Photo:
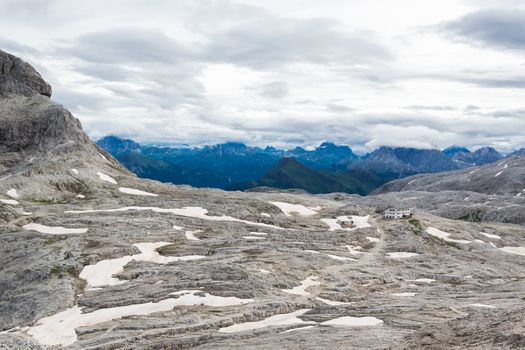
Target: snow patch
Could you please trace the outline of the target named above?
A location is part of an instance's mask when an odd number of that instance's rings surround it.
[[[390,295],[397,297],[413,297],[418,293],[412,292],[402,292],[400,293],[393,293]]]
[[[370,227],[372,226],[368,223],[369,215],[365,216],[340,216],[334,219],[328,218],[321,219],[319,220],[329,226],[329,231],[342,230],[350,231],[355,230],[362,228]],[[352,227],[347,227],[343,228],[339,222],[343,222],[346,221],[352,221]]]
[[[1,202],[5,204],[12,205],[17,205],[20,203],[16,200],[12,199],[0,199],[0,203]]]
[[[295,328],[293,328],[279,333],[282,334],[298,331],[306,329],[312,328],[316,327],[313,325],[308,325],[310,326],[306,326]]]
[[[154,207],[144,207],[132,206],[130,207],[126,207],[114,209],[96,209],[73,211],[65,211],[65,213],[78,214],[92,213],[113,212],[140,211],[153,211],[159,213],[166,213],[188,217],[198,218],[213,221],[227,221],[236,222],[265,227],[277,229],[283,229],[277,226],[244,220],[239,219],[224,215],[222,216],[211,216],[207,215],[207,210],[201,207],[186,207],[175,209],[169,209]]]
[[[497,177],[500,176],[503,172],[503,170],[501,171],[494,175],[496,176],[493,177]]]
[[[462,244],[468,244],[472,242],[468,240],[459,240],[448,238],[451,234],[432,227],[430,227],[425,231],[428,233],[433,236],[437,237],[445,241],[450,242]]]
[[[119,191],[126,194],[136,195],[145,196],[151,196],[156,197],[159,195],[152,193],[136,189],[123,187],[119,187]]]
[[[482,232],[480,232],[478,233],[486,237],[494,239],[501,239],[501,237],[497,235],[493,234],[486,233]]]
[[[492,309],[496,308],[495,306],[484,304],[476,303],[471,304],[467,305],[471,307],[482,308],[488,308]]]
[[[18,194],[16,189],[12,188],[10,189],[5,193],[10,197],[15,199],[18,198],[19,198],[19,194]]]
[[[499,248],[499,249],[508,253],[525,256],[525,247],[521,247],[519,246],[515,247],[505,246],[506,247]]]
[[[84,267],[79,276],[87,282],[87,288],[92,289],[106,286],[123,284],[127,281],[112,277],[112,276],[123,271],[126,264],[133,260],[153,262],[159,264],[166,264],[175,261],[184,261],[202,259],[206,257],[197,255],[173,257],[168,257],[160,255],[156,250],[161,247],[172,244],[168,242],[156,242],[154,243],[137,243],[133,245],[140,250],[140,254],[124,256],[119,258],[102,260],[92,265],[88,265]]]
[[[246,322],[225,327],[219,329],[219,332],[224,333],[234,333],[244,331],[249,331],[267,327],[272,326],[281,326],[299,324],[314,324],[317,322],[309,321],[304,321],[297,317],[303,315],[312,309],[300,309],[290,313],[271,316],[260,321],[250,322]]]
[[[108,182],[113,184],[117,184],[117,181],[111,177],[101,172],[96,172],[97,176],[103,181]]]
[[[171,295],[175,295],[179,298],[169,298],[156,302],[152,302],[122,306],[97,310],[89,313],[82,313],[82,309],[78,305],[51,316],[40,319],[35,326],[29,328],[27,332],[42,345],[59,345],[66,346],[75,343],[77,339],[76,328],[95,325],[101,323],[129,316],[140,315],[149,315],[156,312],[169,311],[177,306],[205,305],[207,306],[220,307],[245,304],[255,301],[252,299],[241,299],[234,297],[223,297],[212,295],[207,293],[203,296],[195,294],[203,292],[198,290],[172,292]]]
[[[346,245],[345,247],[349,252],[349,254],[354,255],[366,254],[366,252],[359,251],[363,248],[360,246],[356,246]]]
[[[88,228],[75,228],[53,227],[39,224],[35,223],[31,223],[23,226],[24,229],[29,230],[36,231],[41,233],[50,234],[83,234],[88,232]]]
[[[283,289],[282,291],[286,293],[305,296],[310,295],[310,293],[306,291],[306,289],[313,286],[317,286],[321,284],[318,280],[317,282],[317,277],[309,276],[311,277],[309,277],[302,281],[300,286],[294,287],[291,289]]]
[[[379,238],[371,237],[367,236],[366,239],[373,243],[381,242],[380,241],[380,239]]]
[[[265,212],[259,214],[262,216],[267,217],[271,217],[271,215],[267,213],[263,213]]]
[[[316,299],[328,305],[332,306],[349,305],[354,304],[351,302],[344,302],[334,301],[318,297]]]
[[[383,321],[375,317],[365,316],[367,317],[357,317],[345,316],[343,317],[337,318],[327,321],[319,323],[322,325],[334,326],[351,327],[358,327],[377,326],[382,325]]]
[[[291,213],[296,213],[302,216],[309,216],[317,214],[317,211],[298,204],[292,204],[284,202],[272,201],[269,202],[269,203],[276,206],[287,216],[292,216]]]
[[[195,241],[199,241],[201,240],[194,235],[194,234],[199,232],[203,232],[201,230],[197,230],[195,231],[186,231],[185,233],[185,237],[189,240]]]
[[[335,260],[342,261],[357,261],[357,260],[352,258],[341,256],[329,254],[325,254],[329,257]]]
[[[79,194],[75,196],[77,197],[75,198],[84,199],[85,199],[85,195]]]
[[[72,167],[71,171],[73,174],[78,175],[79,173],[77,169],[73,168]]]
[[[420,255],[421,254],[416,253],[406,252],[390,252],[392,253],[387,253],[388,257],[395,259],[401,259],[408,258]]]
[[[251,235],[254,235],[265,236],[268,234],[264,232],[250,232]]]
[[[252,236],[243,236],[244,239],[249,240],[264,240],[265,238],[266,237]]]
[[[420,279],[406,280],[408,282],[425,283],[432,283],[436,281],[435,279],[425,278],[418,278]]]

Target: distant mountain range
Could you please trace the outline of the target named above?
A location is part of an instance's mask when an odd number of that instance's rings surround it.
[[[243,190],[263,186],[283,189],[294,188],[302,189],[311,193],[348,192],[365,195],[389,181],[423,173],[434,173],[461,169],[473,166],[487,164],[500,160],[504,157],[492,147],[484,147],[472,152],[465,147],[453,146],[444,150],[407,148],[381,147],[363,156],[356,155],[350,147],[327,142],[310,151],[299,146],[289,150],[283,150],[268,146],[267,148],[251,147],[241,143],[231,142],[198,148],[166,147],[139,144],[134,141],[113,136],[106,136],[96,143],[109,152],[130,170],[141,177],[179,184],[187,184],[196,187],[212,187],[231,190]]]

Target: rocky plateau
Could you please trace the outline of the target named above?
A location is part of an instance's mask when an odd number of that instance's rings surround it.
[[[484,186],[482,180],[472,174],[470,187],[436,186],[449,180],[439,173],[439,181],[419,175],[386,185],[377,195],[364,197],[338,193],[321,195],[287,192],[229,192],[172,185],[137,178],[91,141],[68,110],[50,99],[52,89],[29,64],[0,50],[0,349],[445,349],[525,349],[525,256],[524,199],[515,191],[525,188],[525,178],[507,175],[525,163],[524,158],[515,157],[493,169],[487,166],[454,172],[452,176],[462,177],[476,169],[508,184],[492,191],[480,191],[475,185]],[[381,211],[391,205],[413,206],[414,213],[411,219],[386,220]],[[472,208],[484,209],[477,217]],[[352,220],[351,227],[341,224]]]

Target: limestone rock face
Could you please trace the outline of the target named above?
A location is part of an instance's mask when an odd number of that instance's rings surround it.
[[[0,96],[5,96],[10,94],[14,94],[26,96],[31,96],[37,94],[50,97],[52,93],[52,88],[40,75],[33,67],[19,58],[0,50]]]

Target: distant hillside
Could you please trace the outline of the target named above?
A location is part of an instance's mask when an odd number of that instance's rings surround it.
[[[469,191],[487,194],[495,194],[511,196],[525,196],[525,157],[510,156],[499,162],[487,164],[483,166],[465,169],[449,172],[445,172],[434,174],[418,175],[390,182],[382,186],[373,192],[373,194],[378,194],[390,192],[413,191],[426,191],[430,192],[453,191]]]
[[[326,193],[337,192],[356,193],[362,195],[366,195],[378,186],[382,184],[381,180],[371,174],[367,174],[363,172],[347,173],[335,173],[324,170],[318,171],[307,167],[295,159],[289,158],[282,158],[275,167],[268,172],[261,180],[231,186],[230,189],[237,189],[244,190],[256,187],[271,187],[281,189],[302,189],[310,193]]]
[[[481,148],[473,152],[462,146],[452,146],[442,151],[436,149],[430,150],[396,147],[381,147],[361,157],[353,153],[351,147],[325,142],[313,149],[298,147],[288,150],[284,150],[269,146],[265,148],[248,146],[238,142],[230,142],[198,148],[194,147],[163,147],[152,145],[142,145],[134,141],[108,135],[96,143],[109,152],[139,176],[179,184],[186,184],[197,187],[215,187],[223,189],[251,188],[264,182],[275,183],[283,188],[308,188],[317,193],[323,193],[331,189],[352,193],[366,194],[389,181],[423,173],[434,173],[453,170],[490,163],[503,157],[494,149],[487,147]],[[304,168],[306,179],[300,179],[297,175],[285,179],[279,170],[282,165],[278,165],[280,158],[293,158]],[[307,182],[314,178],[315,186]],[[325,185],[320,185],[320,181],[326,181]]]
[[[164,161],[151,159],[137,152],[130,152],[121,154],[115,157],[129,170],[141,178],[145,178],[177,184],[187,184],[196,187],[202,187],[225,188],[231,184],[228,179],[218,174],[212,172],[206,169],[192,169],[173,164],[168,163]]]

